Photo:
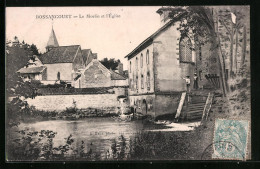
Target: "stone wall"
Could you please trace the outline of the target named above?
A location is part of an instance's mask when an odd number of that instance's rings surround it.
[[[72,63],[58,63],[54,64],[45,64],[45,65],[47,68],[47,80],[57,80],[57,75],[59,71],[60,73],[60,80],[66,80],[64,81],[70,80],[68,81],[72,80]]]
[[[137,110],[135,111],[142,113],[144,115],[150,115],[154,117],[155,117],[155,95],[153,94],[151,95],[143,95],[133,96],[129,96],[129,102],[131,107],[135,107]]]
[[[155,100],[155,115],[156,117],[161,115],[168,114],[172,114],[174,116],[177,110],[179,102],[181,95],[182,94],[172,94],[170,95],[156,95]]]
[[[178,106],[181,94],[182,93],[178,94],[173,94],[147,95],[129,96],[129,102],[131,107],[135,107],[136,108],[138,112],[140,112],[144,115],[150,115],[153,117],[155,117],[166,114],[175,114]]]
[[[214,52],[210,50],[212,44],[208,43],[200,47],[196,46],[196,65],[195,72],[197,73],[198,77],[198,82],[199,88],[204,88],[204,86],[209,86],[211,85],[209,81],[206,79],[205,75],[210,74],[218,74],[219,76],[219,67],[217,67],[217,60],[218,62],[217,56]]]
[[[38,96],[34,99],[27,99],[28,104],[31,106],[35,106],[37,108],[36,109],[48,111],[59,111],[66,110],[66,108],[70,107],[73,105],[73,101],[75,101],[77,106],[77,108],[81,109],[94,108],[99,108],[114,107],[118,106],[117,95],[115,94],[90,94],[88,95],[54,95]]]
[[[178,91],[182,91],[186,90],[186,84],[183,78],[189,75],[192,80],[193,78],[193,73],[195,69],[194,64],[188,63],[180,63],[179,58],[179,50],[180,32],[176,29],[179,27],[178,22],[176,22],[155,38],[154,41],[159,43],[154,43],[154,56],[155,88],[155,92]],[[193,61],[195,61],[195,52],[192,52]]]
[[[107,87],[111,86],[111,81],[110,74],[101,70],[98,66],[99,63],[91,65],[86,71],[85,69],[84,75],[82,81],[82,88],[97,87]]]

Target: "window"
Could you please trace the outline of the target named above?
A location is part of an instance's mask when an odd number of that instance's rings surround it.
[[[149,50],[147,50],[146,55],[146,62],[148,66],[149,63]]]
[[[144,77],[145,76],[141,75],[141,88],[144,89]]]
[[[133,89],[133,83],[132,85],[133,81],[132,79],[129,79],[129,85],[131,92]]]
[[[136,57],[136,66],[135,64],[136,68],[136,71],[138,71],[138,57]]]
[[[60,72],[58,72],[57,75],[57,80],[60,80]]]
[[[136,90],[138,93],[138,76],[136,76]]]
[[[150,88],[150,73],[148,71],[147,76],[147,89],[149,92]]]
[[[181,38],[179,45],[180,57],[180,62],[188,63],[192,62],[192,46],[191,41],[188,37],[185,37]]]
[[[202,60],[202,56],[201,45],[199,48],[199,56],[200,62]]]
[[[129,69],[131,70],[129,70],[131,74],[132,65],[130,60],[130,68]]]
[[[143,54],[141,54],[140,63],[141,69],[143,66]]]

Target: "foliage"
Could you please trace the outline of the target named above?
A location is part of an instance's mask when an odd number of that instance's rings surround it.
[[[34,44],[31,45],[29,50],[31,50],[34,56],[35,55],[39,55],[40,53],[39,54],[38,49],[36,45]]]
[[[242,40],[238,38],[239,30],[243,27],[245,27],[249,20],[249,8],[245,7],[225,7],[221,6],[217,7],[195,6],[190,6],[188,7],[180,7],[172,8],[172,12],[170,13],[170,17],[174,18],[175,17],[180,16],[180,24],[178,29],[182,36],[188,36],[189,38],[194,40],[195,44],[192,48],[194,51],[196,47],[199,47],[207,43],[211,43],[211,51],[215,50],[218,55],[219,69],[223,90],[224,97],[229,89],[229,84],[227,83],[227,79],[233,78],[232,73],[236,74],[238,72],[233,72],[233,67],[237,68],[237,59],[239,42],[244,41],[243,45],[242,64],[245,59],[246,48],[247,42],[246,35],[246,31],[244,31],[244,36]],[[225,74],[226,65],[225,64],[225,53],[220,45],[224,42],[230,41],[229,60],[230,60],[229,64],[230,70],[228,75]],[[218,28],[218,21],[226,28],[228,36],[223,37]],[[231,18],[231,14],[235,16],[235,20]],[[234,43],[235,45],[234,50],[233,49]],[[234,41],[234,36],[236,37]],[[232,63],[234,59],[234,64]]]
[[[65,144],[60,146],[56,147],[53,146],[53,140],[55,137],[57,133],[49,130],[33,131],[29,131],[29,129],[25,130],[21,130],[16,132],[21,136],[14,139],[13,139],[11,143],[7,143],[9,144],[8,153],[7,153],[9,161],[10,160],[22,160],[26,161],[37,160],[54,160],[55,158],[60,159],[64,158],[67,153],[72,149],[71,146],[74,141],[71,134],[68,138],[65,138]]]
[[[77,105],[75,100],[73,98],[73,101],[72,106],[68,108],[66,106],[66,110],[65,113],[68,114],[76,114],[78,111]]]
[[[109,58],[105,58],[100,61],[107,69],[109,69],[115,70],[117,68],[118,64],[119,62],[120,64],[120,62],[119,58],[118,60],[116,60],[113,58],[107,59]]]
[[[18,70],[26,65],[31,58],[32,60],[33,53],[26,47],[18,45],[10,47],[8,45],[6,48],[6,91],[7,97],[14,96],[15,96],[15,98],[9,102],[7,102],[7,120],[8,127],[11,127],[19,124],[19,121],[23,115],[27,114],[32,114],[32,110],[24,99],[28,98],[32,98],[35,97],[35,91],[36,89],[39,85],[39,81],[24,82],[22,79],[17,73]],[[22,45],[26,45],[23,41]]]
[[[122,134],[118,139],[118,142],[114,139],[111,144],[111,151],[110,155],[113,160],[137,160],[154,159],[158,160],[159,159],[181,159],[186,156],[189,148],[189,142],[185,141],[185,139],[180,135],[176,133],[169,133],[169,135],[165,133],[157,132],[142,132],[137,134],[134,138],[130,138],[129,142]]]
[[[9,160],[66,160],[104,160],[144,160],[148,159],[152,160],[167,159],[187,159],[191,150],[189,138],[190,137],[189,132],[144,132],[136,133],[135,137],[127,139],[124,135],[120,135],[117,139],[113,139],[110,146],[110,149],[102,151],[96,151],[92,142],[87,147],[87,143],[83,140],[78,145],[78,147],[74,147],[73,143],[75,142],[71,135],[65,139],[64,145],[54,146],[53,140],[58,133],[48,130],[32,131],[26,130],[22,130],[16,132],[21,136],[17,137],[10,143],[7,155]]]

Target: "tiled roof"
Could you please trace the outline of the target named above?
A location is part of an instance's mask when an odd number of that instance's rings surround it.
[[[126,78],[124,76],[117,73],[111,70],[110,69],[111,75],[111,80],[126,80]]]
[[[32,67],[22,68],[16,72],[23,74],[28,73],[40,73],[45,69],[47,68],[45,66],[41,66],[39,67]]]
[[[80,46],[78,45],[74,45],[72,46],[61,46],[53,48],[49,51],[40,56],[39,58],[42,62],[44,64],[61,63],[72,63],[78,50]]]

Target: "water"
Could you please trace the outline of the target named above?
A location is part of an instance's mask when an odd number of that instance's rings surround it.
[[[111,154],[111,146],[113,143],[123,141],[119,139],[124,137],[127,145],[129,145],[130,138],[134,138],[137,134],[144,130],[148,130],[158,128],[158,125],[149,125],[145,124],[141,121],[132,121],[128,122],[120,121],[110,118],[85,118],[87,119],[75,120],[54,120],[34,122],[26,123],[20,123],[19,128],[15,130],[26,130],[33,131],[50,130],[58,133],[56,135],[53,139],[53,146],[56,147],[60,145],[64,145],[66,141],[65,139],[71,134],[74,141],[72,145],[73,149],[79,149],[82,145],[82,141],[84,141],[85,152],[88,152],[91,148],[91,151],[96,152],[101,154],[103,160],[105,158],[108,152]],[[13,138],[18,137],[19,134],[15,132],[12,132]]]

